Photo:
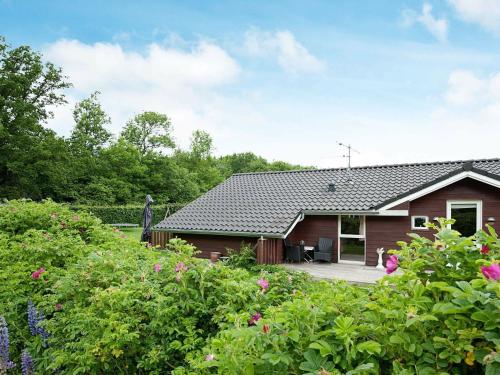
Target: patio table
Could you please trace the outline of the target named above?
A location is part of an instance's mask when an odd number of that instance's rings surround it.
[[[312,252],[313,253],[315,249],[313,246],[303,246],[304,252],[304,261],[308,263],[312,262],[314,259]]]

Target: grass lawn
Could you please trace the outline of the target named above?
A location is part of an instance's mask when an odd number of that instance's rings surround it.
[[[137,240],[140,241],[141,237],[142,229],[143,231],[142,227],[138,227],[136,228],[120,228],[121,232],[127,236],[129,237]]]

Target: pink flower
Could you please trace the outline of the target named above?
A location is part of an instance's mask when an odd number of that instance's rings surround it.
[[[490,250],[488,246],[487,245],[483,245],[480,251],[483,254],[488,254]]]
[[[33,278],[31,279],[39,279],[42,273],[44,273],[46,270],[42,267],[40,268],[36,271],[32,273],[31,277]]]
[[[267,333],[265,334],[269,333],[270,329],[269,325],[268,324],[264,324],[262,329],[264,333]]]
[[[183,262],[179,262],[176,266],[175,268],[175,272],[187,271],[187,268]]]
[[[500,267],[498,264],[494,263],[489,266],[483,266],[481,267],[481,271],[483,274],[487,279],[496,280],[500,279]]]
[[[212,354],[209,354],[205,356],[205,361],[213,361],[215,358],[216,357]]]
[[[154,272],[158,273],[159,272],[161,271],[161,265],[159,263],[155,263],[157,264],[154,264],[153,268]]]
[[[249,320],[248,321],[248,325],[250,326],[254,326],[256,322],[260,320],[262,316],[261,313],[257,312],[258,313],[253,314]]]
[[[62,304],[58,303],[55,305],[55,310],[58,311],[60,311],[62,308]]]
[[[266,280],[262,278],[258,280],[257,283],[262,289],[263,290],[267,290],[269,287],[269,282]]]
[[[393,273],[398,267],[398,258],[396,255],[392,255],[387,259],[386,266],[386,273],[389,274]]]

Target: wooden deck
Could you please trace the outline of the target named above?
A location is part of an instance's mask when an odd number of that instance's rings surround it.
[[[315,278],[320,279],[339,279],[354,283],[373,284],[386,275],[385,271],[376,269],[375,267],[355,264],[341,263],[289,263],[283,265],[286,267],[294,270],[307,272]]]

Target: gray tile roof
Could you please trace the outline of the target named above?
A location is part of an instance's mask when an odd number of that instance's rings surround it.
[[[363,211],[372,210],[413,190],[421,188],[449,175],[460,172],[467,164],[476,170],[500,176],[500,159],[489,159],[472,161],[458,161],[359,167],[352,168],[350,172],[344,168],[278,172],[269,172],[236,174],[157,225],[156,229],[175,231],[238,233],[250,235],[269,234],[278,236],[285,233],[302,211]],[[330,183],[335,183],[335,192],[327,191]]]

